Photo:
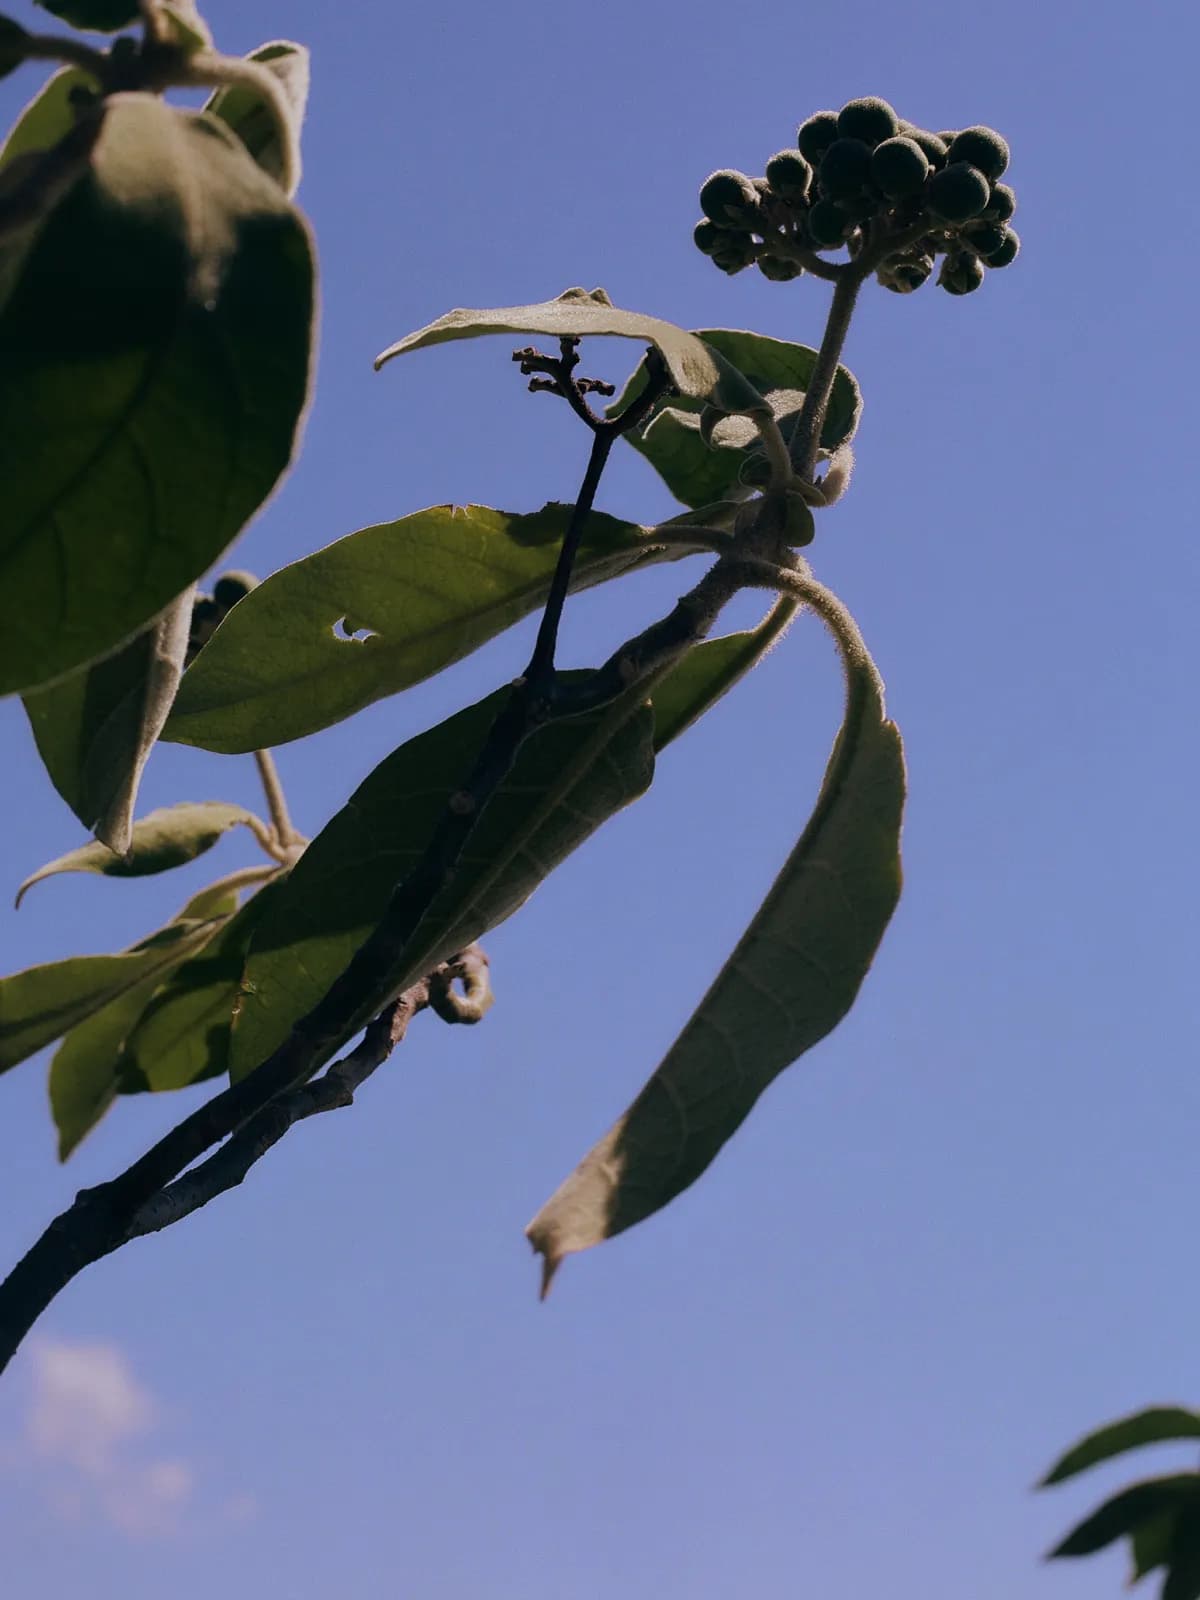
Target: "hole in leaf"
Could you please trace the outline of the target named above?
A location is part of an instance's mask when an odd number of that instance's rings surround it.
[[[343,616],[334,623],[331,630],[335,638],[344,642],[364,642],[377,636],[377,631],[368,627],[355,627],[348,616]]]

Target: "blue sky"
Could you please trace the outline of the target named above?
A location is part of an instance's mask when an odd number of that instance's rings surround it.
[[[854,13],[763,2],[748,16],[699,0],[435,7],[249,0],[206,8],[227,50],[290,34],[315,52],[302,199],[318,230],[325,292],[318,394],[296,472],[236,548],[236,563],[264,573],[364,525],[449,499],[523,510],[575,493],[587,443],[562,406],[523,395],[502,340],[422,353],[373,375],[374,353],[451,306],[537,300],[578,282],[688,326],[725,325],[815,341],[826,290],[718,274],[689,245],[699,181],[717,165],[758,170],[810,111],[876,92],[927,126],[993,123],[1011,140],[1023,255],[974,297],[866,295],[847,353],[867,396],[852,493],[821,520],[813,567],[855,610],[880,663],[910,757],[905,897],[855,1012],[776,1086],[699,1186],[637,1231],[567,1264],[544,1307],[522,1226],[653,1068],[750,915],[805,820],[836,727],[840,690],[832,651],[811,619],[662,763],[652,794],[615,820],[489,942],[499,1003],[474,1032],[423,1021],[352,1112],[302,1127],[231,1198],[93,1268],[61,1297],[0,1389],[0,1542],[11,1593],[196,1600],[213,1592],[463,1600],[947,1597],[1066,1600],[1117,1593],[1124,1557],[1045,1569],[1039,1553],[1125,1469],[1047,1496],[1029,1487],[1062,1447],[1092,1424],[1156,1399],[1200,1403],[1190,1266],[1196,1129],[1195,532],[1194,81],[1199,30],[1192,7],[860,5]],[[193,1102],[180,1096],[121,1105],[64,1170],[55,1165],[41,1060],[2,1081],[0,1259],[12,1261],[76,1189],[116,1171]],[[420,689],[279,755],[296,819],[313,833],[396,743],[512,676],[529,644],[526,626]],[[0,921],[3,969],[129,943],[248,850],[233,839],[186,872],[133,884],[59,878]],[[4,871],[12,886],[79,834],[39,769],[19,706],[6,702]],[[587,664],[671,602],[680,568],[570,602],[565,654]],[[143,802],[257,797],[252,762],[165,746],[152,763]],[[628,451],[603,483],[602,506],[648,523],[671,509],[652,473]],[[630,352],[593,344],[586,368],[620,375]],[[9,113],[36,87],[27,68],[0,92]]]

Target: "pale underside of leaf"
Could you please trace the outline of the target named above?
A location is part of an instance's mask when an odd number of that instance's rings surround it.
[[[847,719],[835,745],[814,814],[762,906],[693,1017],[637,1099],[534,1218],[526,1234],[543,1257],[543,1294],[563,1257],[596,1244],[650,1216],[697,1179],[777,1075],[833,1029],[852,1005],[897,902],[900,886],[899,838],[904,796],[904,767],[899,733],[884,715],[881,688],[873,670],[849,685]]]
[[[223,87],[215,92],[204,109],[230,126],[258,165],[279,183],[288,171],[288,160],[274,115],[262,97],[251,85],[237,84]],[[290,110],[296,150],[299,146],[299,131],[304,119],[310,84],[310,54],[306,47],[291,41],[268,42],[251,53],[247,59],[265,67],[279,80]],[[291,193],[298,186],[301,174],[299,160],[295,158]]]

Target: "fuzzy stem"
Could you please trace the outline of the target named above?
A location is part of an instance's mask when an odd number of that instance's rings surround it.
[[[818,454],[821,433],[841,355],[863,277],[862,270],[855,270],[838,279],[833,295],[826,326],[803,405],[794,422],[790,440],[791,457],[797,476],[809,482],[813,477]]]

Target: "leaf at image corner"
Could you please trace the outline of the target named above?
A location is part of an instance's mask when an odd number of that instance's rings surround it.
[[[140,12],[139,0],[35,0],[35,4],[74,27],[87,31],[113,33],[131,26],[139,20]]]
[[[5,520],[0,532],[0,692],[40,687],[114,650],[144,628],[213,562],[262,502],[290,460],[308,391],[313,285],[312,247],[305,222],[227,128],[212,118],[173,109],[150,95],[125,94],[86,114],[80,126],[97,135],[85,173],[42,225],[0,315],[0,480],[5,484]]]

